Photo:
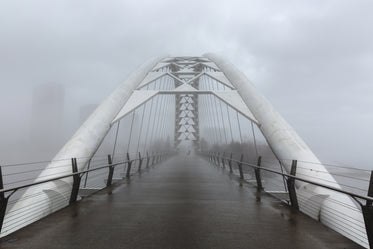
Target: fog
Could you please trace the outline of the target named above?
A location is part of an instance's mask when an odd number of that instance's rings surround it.
[[[37,0],[31,1],[0,1],[0,165],[35,160],[49,160],[77,129],[88,112],[104,100],[127,75],[148,58],[166,53],[172,56],[185,55],[199,56],[206,52],[214,52],[226,57],[242,71],[295,129],[322,161],[370,169],[372,164],[370,157],[373,135],[373,33],[372,22],[373,2],[361,0],[307,1],[246,1],[242,0],[222,1],[96,1],[46,1]],[[34,89],[48,89],[51,85],[60,87],[60,102],[53,100],[36,105],[39,98]],[[47,104],[55,101],[55,105]]]

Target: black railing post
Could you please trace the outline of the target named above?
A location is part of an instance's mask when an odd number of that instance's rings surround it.
[[[108,187],[109,186],[112,184],[112,180],[114,171],[114,167],[112,165],[112,158],[110,154],[108,154],[108,164],[110,165],[109,168],[109,172],[106,186]]]
[[[291,206],[296,209],[299,210],[299,207],[296,193],[295,186],[295,179],[292,177],[288,177],[287,179],[287,183],[289,194]],[[293,160],[292,163],[290,173],[291,176],[296,176],[297,160]]]
[[[129,154],[127,151],[127,162],[128,166],[127,168],[126,177],[129,178],[130,176],[131,168],[132,164],[132,160],[131,162]]]
[[[220,152],[218,152],[217,155],[217,166],[221,167],[220,166]]]
[[[225,153],[224,151],[221,159],[223,166],[224,169],[225,167],[225,161],[224,156],[225,158]]]
[[[143,163],[143,157],[142,159],[141,154],[142,153],[138,152],[139,158],[139,162],[138,171],[141,171],[142,161]]]
[[[228,161],[230,172],[232,172],[232,159],[233,155],[231,152],[230,156],[229,163]]]
[[[86,188],[88,178],[89,174],[89,172],[86,172],[85,176],[84,185],[83,187]],[[88,162],[87,169],[88,171],[90,168],[90,166],[92,158],[90,158]]]
[[[367,200],[366,203],[366,205],[362,205],[362,211],[364,219],[366,231],[370,248],[373,248],[373,210],[372,201]],[[368,191],[368,195],[369,197],[373,197],[373,171],[371,171],[370,181]]]
[[[5,193],[3,192],[1,193],[0,194],[0,231],[1,231],[3,224],[3,223],[5,216],[7,206],[9,197],[5,197]],[[4,189],[3,179],[1,165],[0,168],[0,189]]]
[[[260,170],[261,162],[262,157],[260,155],[258,158],[257,164],[258,168],[255,168],[255,173],[257,185],[257,190],[260,191],[263,189],[261,178]]]
[[[244,179],[244,176],[242,166],[243,159],[244,155],[242,154],[241,153],[240,162],[238,164],[239,172],[241,180],[242,179]]]
[[[146,160],[147,158],[146,168],[150,167],[149,166],[149,164],[150,158],[148,152],[146,152]]]
[[[80,184],[81,176],[78,174],[74,174],[73,177],[73,184],[70,198],[69,202],[70,204],[76,201],[77,200]],[[76,158],[72,158],[71,160],[72,164],[72,173],[78,173],[77,162]]]

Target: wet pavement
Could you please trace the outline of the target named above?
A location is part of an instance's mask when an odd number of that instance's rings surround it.
[[[284,248],[289,249],[294,248],[361,248],[361,247],[310,218],[293,210],[267,194],[258,195],[255,188],[249,184],[242,182],[235,176],[210,164],[205,159],[189,156],[178,156],[170,159],[138,175],[133,176],[131,180],[99,192],[6,237],[1,240],[0,248],[15,248],[19,249],[66,248],[92,249],[99,248],[163,248]]]

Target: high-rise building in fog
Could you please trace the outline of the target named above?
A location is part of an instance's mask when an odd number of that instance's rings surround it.
[[[31,122],[30,127],[31,127],[30,136],[32,142],[41,149],[49,149],[56,150],[62,141],[60,141],[64,136],[64,118],[65,96],[65,88],[62,84],[52,83],[45,84],[40,84],[34,87],[32,95]]]

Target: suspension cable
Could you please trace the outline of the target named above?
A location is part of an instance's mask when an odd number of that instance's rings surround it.
[[[148,137],[149,129],[151,124],[150,120],[151,121],[152,112],[153,108],[153,104],[154,100],[155,97],[153,97],[151,101],[150,108],[149,116],[147,120],[148,121],[147,124],[148,122],[145,138],[144,148],[144,152],[145,154],[147,147]]]
[[[153,122],[155,126],[152,131],[151,141],[150,144],[152,144],[154,140],[154,136],[158,137],[156,136],[158,135],[153,133],[156,132],[158,132],[159,126],[160,117],[159,113],[160,114],[164,99],[164,95],[162,95],[161,94],[160,99],[158,102],[159,104],[157,109],[156,110],[157,116],[155,118],[158,120]]]
[[[227,103],[226,105],[226,108],[228,117],[228,121],[230,130],[231,138],[232,139],[231,142],[233,143],[234,142],[233,137],[232,129],[230,116],[229,112],[229,108]]]
[[[240,140],[240,144],[242,144],[243,143],[242,134],[240,122],[239,117],[238,111],[236,111],[237,120],[239,129]]]
[[[143,111],[141,119],[140,129],[139,131],[138,142],[137,144],[136,155],[139,151],[139,149],[141,137],[143,126],[143,121],[146,108],[147,104],[146,102],[143,106]]]
[[[219,142],[222,142],[223,141],[222,136],[221,130],[218,128],[220,128],[220,124],[218,116],[216,104],[214,107],[213,102],[213,100],[211,100],[215,97],[210,95],[209,98],[211,103],[211,107],[214,108],[214,112],[216,112],[216,115],[211,115],[216,118],[217,122],[217,126],[218,125],[217,127],[215,122],[215,126],[218,134],[219,131],[220,138]],[[213,84],[209,81],[209,84],[210,86],[210,82],[212,87],[212,85]],[[213,89],[213,87],[210,88]]]
[[[217,144],[218,143],[218,139],[216,133],[216,129],[214,129],[213,124],[214,123],[213,118],[211,114],[211,109],[209,107],[209,95],[206,95],[205,98],[206,106],[206,110],[207,116],[209,119],[210,127],[212,136],[214,139],[214,144]]]
[[[223,126],[222,127],[224,132],[225,142],[227,144],[228,144],[227,141],[227,136],[225,127],[225,123],[224,121],[222,107],[221,102],[220,100],[217,100],[216,96],[215,98],[215,102],[216,102],[218,101],[219,103],[221,115],[222,123]]]
[[[114,160],[114,157],[116,148],[118,135],[120,124],[120,119],[117,124],[116,133],[114,143],[112,154],[112,160]]]
[[[253,123],[250,119],[252,131],[253,136],[253,140],[256,154],[256,158],[257,157],[259,156],[257,146],[255,134]]]
[[[130,142],[131,142],[132,134],[134,119],[136,111],[136,108],[133,112],[131,124],[130,128],[129,141],[128,139],[127,153],[129,152]]]

